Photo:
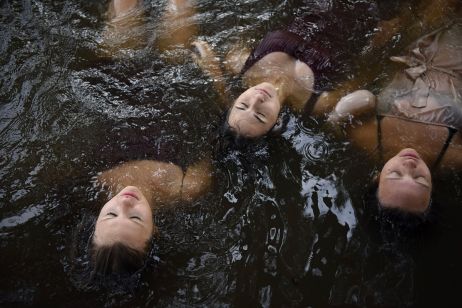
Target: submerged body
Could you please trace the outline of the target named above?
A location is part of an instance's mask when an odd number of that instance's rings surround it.
[[[109,191],[109,195],[113,196],[102,208],[96,222],[94,235],[92,241],[93,259],[96,272],[104,274],[126,272],[139,269],[144,262],[152,236],[158,231],[153,220],[153,213],[155,209],[163,205],[171,205],[180,202],[192,201],[200,196],[209,188],[211,178],[210,161],[206,159],[184,168],[169,162],[154,160],[137,160],[125,162],[99,175],[98,182]],[[138,0],[112,0],[109,5],[108,15],[109,19],[104,34],[105,39],[104,44],[109,51],[111,56],[125,56],[119,52],[122,48],[134,49],[144,44],[143,35],[132,37],[133,33],[143,25],[142,19],[143,11]],[[162,19],[162,30],[157,43],[160,50],[174,48],[179,45],[184,45],[196,29],[195,25],[187,21],[194,11],[189,0],[170,0]],[[132,146],[138,148],[138,144]]]
[[[127,162],[104,172],[98,178],[102,186],[106,187],[113,196],[102,208],[96,222],[93,240],[93,245],[95,268],[98,272],[104,273],[125,271],[129,268],[139,268],[139,266],[132,265],[131,258],[126,258],[124,254],[120,256],[112,253],[111,249],[119,246],[126,247],[135,252],[138,256],[135,263],[142,264],[149,245],[150,239],[158,231],[153,221],[153,213],[155,209],[163,205],[171,205],[180,202],[189,202],[198,198],[210,188],[211,174],[209,161],[205,160],[191,166],[184,172],[178,165],[157,161],[144,160]]]
[[[423,37],[413,44],[407,57],[396,57],[392,59],[408,64],[409,68],[397,73],[393,81],[378,95],[376,104],[371,102],[366,109],[360,107],[361,100],[373,101],[374,97],[363,92],[353,93],[339,101],[330,118],[336,121],[358,118],[362,121],[361,125],[346,125],[346,131],[352,141],[369,152],[374,153],[377,148],[377,152],[386,161],[403,147],[413,147],[419,152],[426,163],[430,166],[440,165],[445,167],[462,169],[462,139],[460,131],[462,127],[462,23],[456,22],[439,29]]]
[[[228,54],[225,65],[232,73],[241,75],[245,84],[250,87],[235,100],[229,111],[227,122],[232,132],[239,136],[247,138],[256,138],[264,135],[270,131],[277,122],[280,110],[285,105],[289,106],[298,112],[311,110],[317,98],[319,93],[333,85],[329,82],[335,79],[335,72],[342,69],[342,64],[349,62],[341,51],[341,46],[349,45],[349,48],[358,50],[362,45],[362,40],[377,21],[376,13],[373,9],[371,4],[361,3],[356,3],[353,7],[347,3],[340,1],[333,3],[333,7],[325,11],[297,17],[286,29],[268,33],[251,53],[247,49],[235,48]],[[205,42],[196,42],[199,52],[199,63],[208,74],[214,77],[218,91],[224,95],[223,73],[212,51]],[[247,102],[252,94],[253,88],[266,87],[274,91],[275,95],[272,100],[254,97],[255,103]],[[273,104],[270,112],[254,112],[253,104]],[[354,27],[356,40],[348,40],[347,30]],[[242,113],[242,106],[250,112],[246,114]]]
[[[397,122],[404,122],[402,130],[409,126],[415,126],[421,133],[415,132],[428,138],[426,142],[422,142],[423,146],[421,150],[426,160],[431,166],[436,165],[440,162],[445,166],[462,167],[462,139],[461,135],[462,123],[462,23],[458,22],[445,27],[423,37],[414,44],[408,57],[392,58],[396,61],[401,61],[410,67],[397,75],[390,85],[385,88],[378,97],[377,111],[378,121]],[[379,144],[383,140],[392,139],[386,137],[382,123],[379,123],[382,134]],[[389,143],[392,152],[397,143]]]
[[[334,124],[344,126],[348,136],[355,144],[371,154],[376,154],[378,160],[387,161],[380,177],[379,186],[379,200],[384,206],[400,208],[413,212],[424,212],[429,206],[431,187],[430,169],[443,168],[462,169],[462,22],[455,21],[422,37],[410,46],[408,55],[404,57],[392,57],[394,61],[402,62],[409,67],[398,72],[392,82],[376,97],[370,92],[362,90],[351,93],[340,100],[329,116],[329,120]],[[413,183],[402,184],[410,173]],[[390,168],[400,157],[404,157],[402,161]],[[408,171],[403,173],[400,167]],[[408,155],[400,155],[409,151]]]
[[[233,74],[241,74],[244,82],[251,89],[268,82],[277,93],[272,114],[254,114],[253,118],[246,115],[241,117],[234,115],[230,121],[232,113],[239,113],[235,109],[237,104],[241,104],[242,95],[248,95],[248,90],[235,100],[229,112],[228,125],[236,135],[253,138],[259,137],[270,131],[277,121],[260,121],[259,117],[276,119],[282,106],[287,105],[298,111],[324,113],[335,101],[336,96],[353,86],[349,84],[337,88],[333,82],[345,76],[359,59],[342,52],[346,49],[358,53],[367,45],[369,50],[380,46],[379,40],[375,39],[383,32],[372,34],[379,21],[375,3],[355,3],[335,1],[328,10],[298,17],[284,30],[269,33],[250,54],[245,48],[234,48],[228,55],[224,64]],[[195,45],[198,50],[198,62],[207,73],[213,77],[217,90],[224,95],[225,89],[221,67],[210,47],[204,42],[196,40]],[[425,13],[432,4],[423,1],[421,9]],[[431,16],[436,20],[442,17],[440,12]],[[351,29],[354,29],[355,38],[350,38]],[[257,98],[260,103],[272,102]],[[368,37],[373,37],[369,42]],[[453,2],[449,0],[444,3]]]

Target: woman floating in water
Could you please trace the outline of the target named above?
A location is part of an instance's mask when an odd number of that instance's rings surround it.
[[[114,197],[103,206],[98,217],[92,242],[92,258],[96,272],[104,274],[111,273],[131,272],[140,268],[144,263],[152,236],[158,231],[154,224],[152,211],[163,205],[170,205],[180,202],[189,202],[196,199],[206,192],[210,185],[211,179],[210,163],[205,160],[189,167],[185,172],[178,166],[171,163],[147,160],[128,162],[102,173],[99,177],[99,182],[108,189]]]
[[[94,235],[92,239],[92,256],[95,272],[103,274],[130,272],[141,268],[145,261],[151,238],[158,231],[153,221],[153,211],[163,205],[171,205],[180,202],[189,202],[196,199],[206,192],[211,182],[210,160],[203,160],[189,167],[185,171],[180,167],[171,163],[152,160],[141,160],[127,162],[102,173],[97,180],[108,189],[112,198],[102,207],[96,223]],[[142,26],[140,20],[143,11],[138,0],[112,0],[109,7],[109,21],[104,33],[104,47],[114,56],[119,55],[118,51],[124,48],[131,49],[139,47],[144,41],[136,36],[137,27]],[[158,41],[159,48],[163,50],[186,44],[195,31],[195,24],[189,20],[193,13],[193,8],[187,0],[169,0],[165,13],[162,19],[162,29]]]
[[[327,81],[332,79],[334,71],[339,69],[341,59],[344,55],[336,48],[345,43],[351,48],[358,43],[346,40],[347,32],[338,33],[341,29],[356,28],[356,38],[363,37],[375,24],[371,11],[371,5],[363,3],[354,3],[355,9],[341,1],[336,1],[328,11],[297,18],[287,29],[268,33],[251,53],[245,48],[236,47],[228,54],[225,65],[232,74],[241,74],[244,82],[249,88],[240,95],[233,103],[227,114],[227,123],[230,129],[235,135],[246,138],[254,138],[262,136],[269,132],[276,124],[283,105],[287,105],[298,111],[311,108],[307,104],[314,93],[318,93],[327,86]],[[196,59],[205,72],[212,76],[218,91],[224,96],[225,88],[223,81],[224,74],[216,57],[207,43],[203,41],[194,42],[197,52]],[[327,39],[330,43],[326,44]]]
[[[345,64],[353,62],[352,52],[358,53],[366,44],[365,40],[377,25],[376,3],[334,1],[326,12],[319,12],[296,18],[287,29],[268,33],[250,55],[245,48],[236,48],[230,52],[224,64],[233,74],[241,74],[244,82],[249,88],[234,101],[227,115],[227,123],[231,131],[236,135],[248,138],[260,137],[270,131],[277,122],[281,108],[286,105],[298,111],[312,112],[316,101],[323,102],[318,104],[316,112],[322,112],[319,106],[331,104],[338,96],[334,93],[322,92],[333,88],[332,81],[339,78],[339,72],[344,71]],[[218,91],[224,95],[223,73],[216,57],[207,43],[202,41],[195,41],[197,52],[196,59],[206,73],[212,76]],[[376,35],[370,44],[379,46],[388,38],[393,28],[404,23],[398,17],[387,23],[381,23],[383,30]],[[425,15],[437,20],[442,11],[433,9],[432,14]],[[420,1],[423,11],[434,5],[428,1]],[[454,0],[440,0],[446,5]],[[355,37],[350,37],[353,31]],[[337,91],[341,93],[345,89]]]
[[[428,209],[432,186],[430,169],[443,168],[462,169],[462,22],[458,20],[422,37],[410,46],[408,55],[404,57],[392,57],[393,61],[404,64],[408,67],[397,73],[391,83],[376,97],[368,90],[359,90],[342,98],[329,115],[329,122],[345,127],[346,133],[353,142],[371,154],[378,154],[377,158],[387,162],[380,175],[378,193],[379,202],[383,207],[396,208],[415,213],[423,213]]]

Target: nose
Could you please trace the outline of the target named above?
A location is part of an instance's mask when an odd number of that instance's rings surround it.
[[[262,94],[258,93],[256,93],[250,100],[251,106],[255,106],[256,104],[263,103],[264,101],[264,96]]]
[[[129,210],[133,208],[135,203],[132,201],[134,201],[133,198],[129,197],[123,197],[122,201],[120,204],[120,212],[125,215]]]

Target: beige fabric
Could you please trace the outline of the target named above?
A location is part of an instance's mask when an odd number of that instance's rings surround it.
[[[404,63],[409,67],[397,74],[391,84],[381,92],[378,98],[378,114],[384,116],[398,117],[414,121],[455,128],[462,129],[462,21],[455,21],[449,25],[439,29],[419,39],[412,45],[408,56],[398,57],[392,57],[393,61]]]

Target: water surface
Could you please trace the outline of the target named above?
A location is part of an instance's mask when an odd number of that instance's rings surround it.
[[[176,63],[169,62],[167,54],[159,52],[155,46],[157,26],[166,1],[145,1],[148,42],[144,48],[129,51],[125,57],[111,59],[103,56],[100,47],[107,3],[103,1],[23,1],[0,2],[0,252],[2,263],[0,283],[0,301],[1,305],[112,306],[301,306],[322,307],[346,303],[419,305],[457,301],[460,288],[462,229],[459,222],[462,179],[456,171],[436,181],[438,212],[432,228],[411,240],[385,240],[378,235],[364,202],[364,195],[376,166],[347,142],[333,138],[315,119],[285,110],[286,128],[280,136],[265,139],[246,149],[229,149],[216,155],[215,185],[211,192],[196,202],[158,210],[154,219],[161,231],[147,267],[131,291],[85,287],[85,270],[88,266],[87,244],[91,234],[91,224],[105,199],[94,185],[94,177],[100,172],[127,160],[142,159],[169,160],[185,166],[216,151],[216,138],[223,112],[217,104],[218,96],[209,80],[187,55]],[[223,1],[199,0],[197,20],[201,36],[221,52],[238,39],[254,44],[269,30],[283,27],[295,16],[309,12],[329,11],[332,1],[254,1],[250,0]],[[386,64],[386,53],[404,47],[406,39],[397,34],[378,57],[377,66]],[[377,78],[376,87],[389,76],[382,75]],[[357,1],[342,1],[354,6]]]

